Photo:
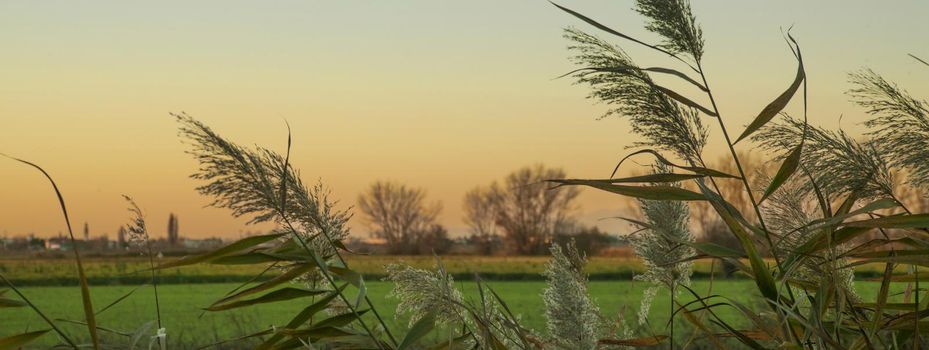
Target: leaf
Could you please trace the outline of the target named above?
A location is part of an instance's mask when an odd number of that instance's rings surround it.
[[[318,295],[330,292],[327,290],[312,290],[289,287],[273,291],[259,297],[251,299],[243,300],[222,304],[209,306],[206,310],[211,311],[219,311],[248,306],[257,304],[268,303],[287,300]]]
[[[643,149],[627,155],[620,160],[615,167],[610,177],[614,177],[622,163],[629,158],[636,155],[646,153],[652,154],[656,159],[662,163],[672,167],[689,171],[706,176],[722,178],[731,178],[740,179],[740,177],[728,174],[715,170],[701,167],[685,166],[678,165],[670,161],[655,150],[649,149]]]
[[[844,223],[848,227],[857,227],[878,228],[891,229],[889,228],[902,229],[916,229],[929,228],[929,214],[908,214],[904,215],[891,216]]]
[[[130,296],[137,290],[140,288],[145,286],[147,284],[143,284],[141,285],[136,287],[131,290],[122,296],[118,298],[106,306],[96,312],[95,314],[98,315],[111,308]]]
[[[916,309],[917,304],[913,303],[885,303],[883,307],[884,309],[893,310],[897,310],[910,311]],[[879,303],[857,303],[853,306],[862,308],[873,309],[879,307]]]
[[[761,340],[763,341],[772,340],[772,337],[767,332],[760,330],[739,330],[743,337],[744,336],[754,340]],[[717,336],[724,337],[736,337],[735,333],[718,333]]]
[[[723,246],[710,242],[687,242],[689,246],[693,248],[698,251],[702,252],[710,256],[717,257],[730,257],[735,258],[744,257],[745,253],[740,251]]]
[[[681,72],[676,70],[667,68],[659,67],[650,67],[648,68],[643,68],[640,70],[646,71],[662,73],[667,74],[674,75],[694,85],[698,88],[703,91],[708,91],[708,89],[700,83]]]
[[[417,321],[409,330],[397,348],[397,350],[405,350],[410,348],[418,341],[425,336],[435,327],[436,315],[437,310],[432,310]]]
[[[738,239],[749,260],[752,269],[752,273],[757,286],[762,295],[773,303],[779,303],[779,293],[769,269],[757,249],[755,245],[743,227],[730,213],[721,200],[714,195],[703,185],[698,183],[701,189],[709,200],[708,201],[713,207],[723,221],[736,236]]]
[[[718,117],[718,114],[687,98],[683,96],[672,90],[663,87],[658,85],[652,85],[658,90],[670,98],[676,101],[685,105],[696,109],[707,115],[714,117]]]
[[[330,317],[319,322],[314,325],[314,328],[333,327],[339,327],[344,326],[356,320],[359,320],[361,316],[369,310],[367,309],[363,310],[358,310],[357,313],[349,312]]]
[[[249,248],[283,237],[287,233],[280,233],[278,234],[270,234],[247,237],[226,246],[205,254],[193,256],[189,256],[157,266],[156,269],[161,269],[184,266],[206,262]]]
[[[659,47],[652,45],[646,43],[619,32],[597,22],[579,13],[550,1],[556,7],[597,28],[606,32],[620,37],[650,48],[676,58],[674,54]]]
[[[42,331],[37,331],[20,334],[3,338],[0,338],[0,350],[10,350],[17,349],[41,336],[50,331],[51,330],[40,330]]]
[[[275,333],[273,328],[254,333],[230,339],[228,339],[217,342],[199,347],[197,350],[203,350],[217,347],[224,344],[237,342],[248,339],[267,335]]]
[[[307,322],[317,313],[325,309],[341,292],[345,286],[343,286],[334,291],[305,308],[290,321],[285,327],[289,329],[296,329],[298,328]],[[284,337],[282,333],[278,333],[273,336],[257,347],[257,349],[268,349],[278,342]]]
[[[68,212],[62,195],[56,183],[47,171],[36,164],[25,160],[0,154],[4,156],[32,167],[41,172],[51,184],[59,202],[59,206],[62,212],[69,234],[70,240],[72,244],[76,264],[77,264],[84,315],[88,324],[88,329],[94,350],[100,348],[98,333],[96,329],[96,321],[93,309],[89,286],[86,275],[75,239]],[[74,345],[69,338],[63,335],[63,337],[70,345]],[[52,326],[57,332],[58,330],[53,324]]]
[[[232,301],[243,297],[249,295],[270,289],[284,283],[290,282],[298,277],[307,273],[315,268],[315,265],[303,264],[302,265],[298,265],[288,270],[284,273],[275,277],[256,286],[246,289],[234,294],[225,297],[219,300],[210,306],[214,306]]]
[[[766,189],[763,195],[759,201],[759,204],[765,200],[768,196],[772,194],[798,169],[803,146],[802,143],[794,148],[783,161],[776,174]]]
[[[780,95],[773,101],[767,105],[749,125],[738,138],[734,144],[744,139],[762,127],[781,111],[784,109],[792,97],[797,91],[805,79],[805,73],[802,58],[798,55],[798,69],[793,83]],[[799,54],[799,45],[797,49]]]
[[[5,298],[0,298],[0,308],[22,307],[27,306],[27,303],[26,303],[22,301],[13,299]]]
[[[466,333],[462,335],[450,340],[445,340],[438,342],[438,343],[427,348],[429,350],[449,350],[466,349],[466,346],[470,341],[473,336],[473,333]]]
[[[355,271],[341,266],[329,266],[328,270],[339,276],[339,277],[355,286],[359,291],[357,296],[355,306],[356,308],[360,306],[366,295],[367,289],[362,275]]]
[[[248,253],[224,256],[209,261],[210,264],[219,265],[245,265],[284,261],[289,262],[294,262],[305,261],[305,258],[297,255],[288,255],[263,252],[248,252]]]
[[[344,329],[334,327],[330,327],[314,327],[306,329],[282,329],[281,333],[290,337],[299,339],[305,337],[312,339],[333,338],[338,337],[356,335]]]
[[[127,333],[109,328],[104,327],[100,326],[95,327],[101,331],[107,332],[123,336],[128,337],[132,336],[132,334]],[[69,323],[85,326],[88,324],[85,322],[59,318],[55,321]]]
[[[655,336],[631,339],[602,339],[598,340],[598,344],[603,345],[621,346],[642,347],[653,346],[659,344],[668,338],[668,336],[662,335],[657,335]]]
[[[926,65],[927,66],[929,66],[929,62],[926,61],[910,53],[908,55],[918,61]]]
[[[602,180],[603,181],[611,183],[642,183],[648,182],[649,183],[666,183],[671,182],[671,183],[695,179],[703,178],[707,177],[705,175],[695,174],[662,173],[658,173],[656,174],[650,174],[639,176],[635,176],[623,178],[614,178]]]
[[[617,185],[601,180],[567,179],[561,180],[547,180],[556,183],[560,185],[581,185],[588,186],[609,192],[631,197],[652,200],[667,200],[694,201],[705,200],[704,196],[698,193],[678,187],[661,185],[657,186],[635,186]]]

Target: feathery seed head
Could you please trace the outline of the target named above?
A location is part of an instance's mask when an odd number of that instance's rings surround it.
[[[587,97],[613,106],[603,117],[618,115],[630,118],[633,131],[644,137],[647,141],[636,142],[634,146],[654,147],[672,152],[679,157],[693,163],[699,159],[707,139],[707,129],[702,123],[697,112],[674,101],[657,88],[649,75],[643,71],[620,49],[596,37],[574,28],[565,30],[564,37],[573,43],[568,48],[577,54],[571,59],[582,68],[573,75],[579,84],[589,84],[593,92]]]

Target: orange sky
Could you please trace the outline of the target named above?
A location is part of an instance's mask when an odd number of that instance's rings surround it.
[[[120,194],[131,194],[147,212],[154,235],[163,236],[169,211],[179,214],[182,235],[200,237],[216,235],[237,236],[251,229],[222,209],[203,208],[209,201],[193,191],[197,183],[186,177],[197,167],[176,136],[176,124],[167,112],[187,111],[232,140],[284,150],[286,138],[285,119],[292,124],[294,140],[292,163],[302,170],[306,180],[321,178],[348,207],[370,182],[387,178],[428,189],[430,199],[444,202],[441,220],[453,234],[464,233],[460,206],[465,191],[502,177],[513,169],[538,162],[563,167],[574,177],[605,177],[633,139],[624,119],[595,120],[606,108],[585,100],[586,88],[555,77],[571,69],[560,28],[568,26],[590,28],[543,1],[418,1],[361,3],[304,1],[260,2],[217,1],[140,3],[102,2],[98,3],[7,1],[0,5],[0,152],[38,162],[56,178],[70,207],[75,228],[88,221],[94,234],[113,233],[128,217]],[[779,29],[791,26],[804,51],[810,86],[810,116],[814,124],[846,127],[856,133],[863,114],[846,100],[846,73],[868,65],[918,96],[929,96],[929,70],[905,55],[910,52],[928,58],[929,2],[816,1],[696,2],[693,7],[707,39],[705,66],[728,126],[737,131],[794,78],[794,63]],[[65,230],[52,191],[39,173],[14,162],[0,160],[0,236],[34,232],[49,236]],[[649,42],[656,38],[644,31],[630,1],[564,1],[566,5]],[[615,197],[586,190],[578,202],[583,221],[617,232],[625,226],[596,219],[617,214],[623,204]],[[642,65],[673,65],[664,58],[617,40]],[[363,235],[368,229],[355,217],[353,231]],[[719,153],[719,138],[708,151]]]

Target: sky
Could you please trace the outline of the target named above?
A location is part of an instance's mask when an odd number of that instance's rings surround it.
[[[624,48],[642,66],[676,66],[674,62],[620,39],[601,33],[544,1],[303,1],[93,1],[2,1],[0,9],[0,152],[43,165],[59,184],[76,228],[88,221],[93,235],[113,233],[130,218],[121,194],[131,195],[145,209],[154,236],[164,236],[169,212],[178,214],[182,237],[235,237],[270,227],[250,226],[224,209],[206,207],[210,200],[195,192],[198,182],[187,177],[198,168],[177,136],[177,126],[169,112],[187,112],[231,140],[283,151],[286,146],[286,120],[293,128],[292,164],[301,170],[305,181],[326,183],[343,208],[351,207],[362,191],[375,180],[391,180],[427,189],[429,201],[440,201],[445,206],[439,220],[454,234],[464,234],[461,206],[465,191],[504,177],[510,171],[535,163],[564,168],[571,177],[605,178],[633,141],[627,119],[597,119],[608,108],[585,98],[589,89],[555,77],[572,69],[561,30],[571,25],[610,40]],[[706,38],[704,68],[730,133],[739,132],[760,110],[790,84],[797,65],[782,37],[788,26],[801,45],[808,75],[811,123],[860,135],[863,112],[846,97],[848,73],[868,66],[918,96],[929,98],[929,69],[907,56],[907,52],[929,59],[928,1],[697,1],[692,6]],[[42,237],[66,230],[50,186],[38,171],[0,158],[0,236],[34,233]],[[647,42],[657,42],[656,36],[643,30],[643,19],[631,10],[633,1],[564,1],[560,3]],[[624,211],[625,202],[612,195],[585,190],[577,201],[577,215],[586,223],[619,233],[627,226],[604,219]],[[351,223],[354,234],[367,236],[368,228],[357,214]],[[713,136],[707,153],[722,154],[723,140]],[[748,143],[737,146],[741,151],[758,152]],[[624,172],[642,171],[632,163]],[[796,100],[787,111],[799,112]]]

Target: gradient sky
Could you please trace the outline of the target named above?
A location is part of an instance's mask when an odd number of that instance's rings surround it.
[[[146,211],[155,236],[163,236],[169,211],[179,214],[182,236],[234,236],[268,227],[248,227],[223,209],[203,208],[209,202],[194,191],[197,182],[186,178],[197,167],[176,136],[176,123],[167,113],[186,111],[234,141],[284,150],[286,138],[285,118],[293,126],[293,162],[308,180],[321,178],[347,207],[369,183],[382,178],[428,188],[430,199],[444,202],[441,220],[453,234],[462,233],[461,200],[467,189],[488,183],[521,166],[537,163],[564,167],[572,177],[605,177],[633,139],[623,118],[596,119],[606,108],[585,99],[587,88],[555,77],[571,69],[560,30],[568,25],[595,31],[544,1],[158,1],[2,1],[0,7],[0,151],[42,164],[59,182],[76,227],[88,221],[94,234],[113,233],[128,217],[121,194],[133,195]],[[706,38],[705,68],[728,126],[737,132],[790,83],[796,67],[780,30],[791,26],[802,47],[809,77],[811,122],[830,127],[842,126],[860,133],[861,110],[846,100],[846,74],[867,65],[917,95],[929,97],[929,70],[905,55],[909,52],[929,59],[929,1],[794,1],[696,1],[693,6]],[[65,230],[53,193],[39,172],[0,158],[0,236],[30,233],[53,235]],[[630,9],[633,1],[563,1],[567,6],[651,43],[657,38],[641,29],[642,19]],[[617,214],[624,205],[618,198],[588,190],[579,198],[579,216],[614,232],[625,226],[596,219]],[[674,65],[669,60],[617,39],[641,65]],[[356,216],[353,226],[355,234],[366,235],[367,229]],[[719,153],[721,140],[713,138],[709,152]]]

